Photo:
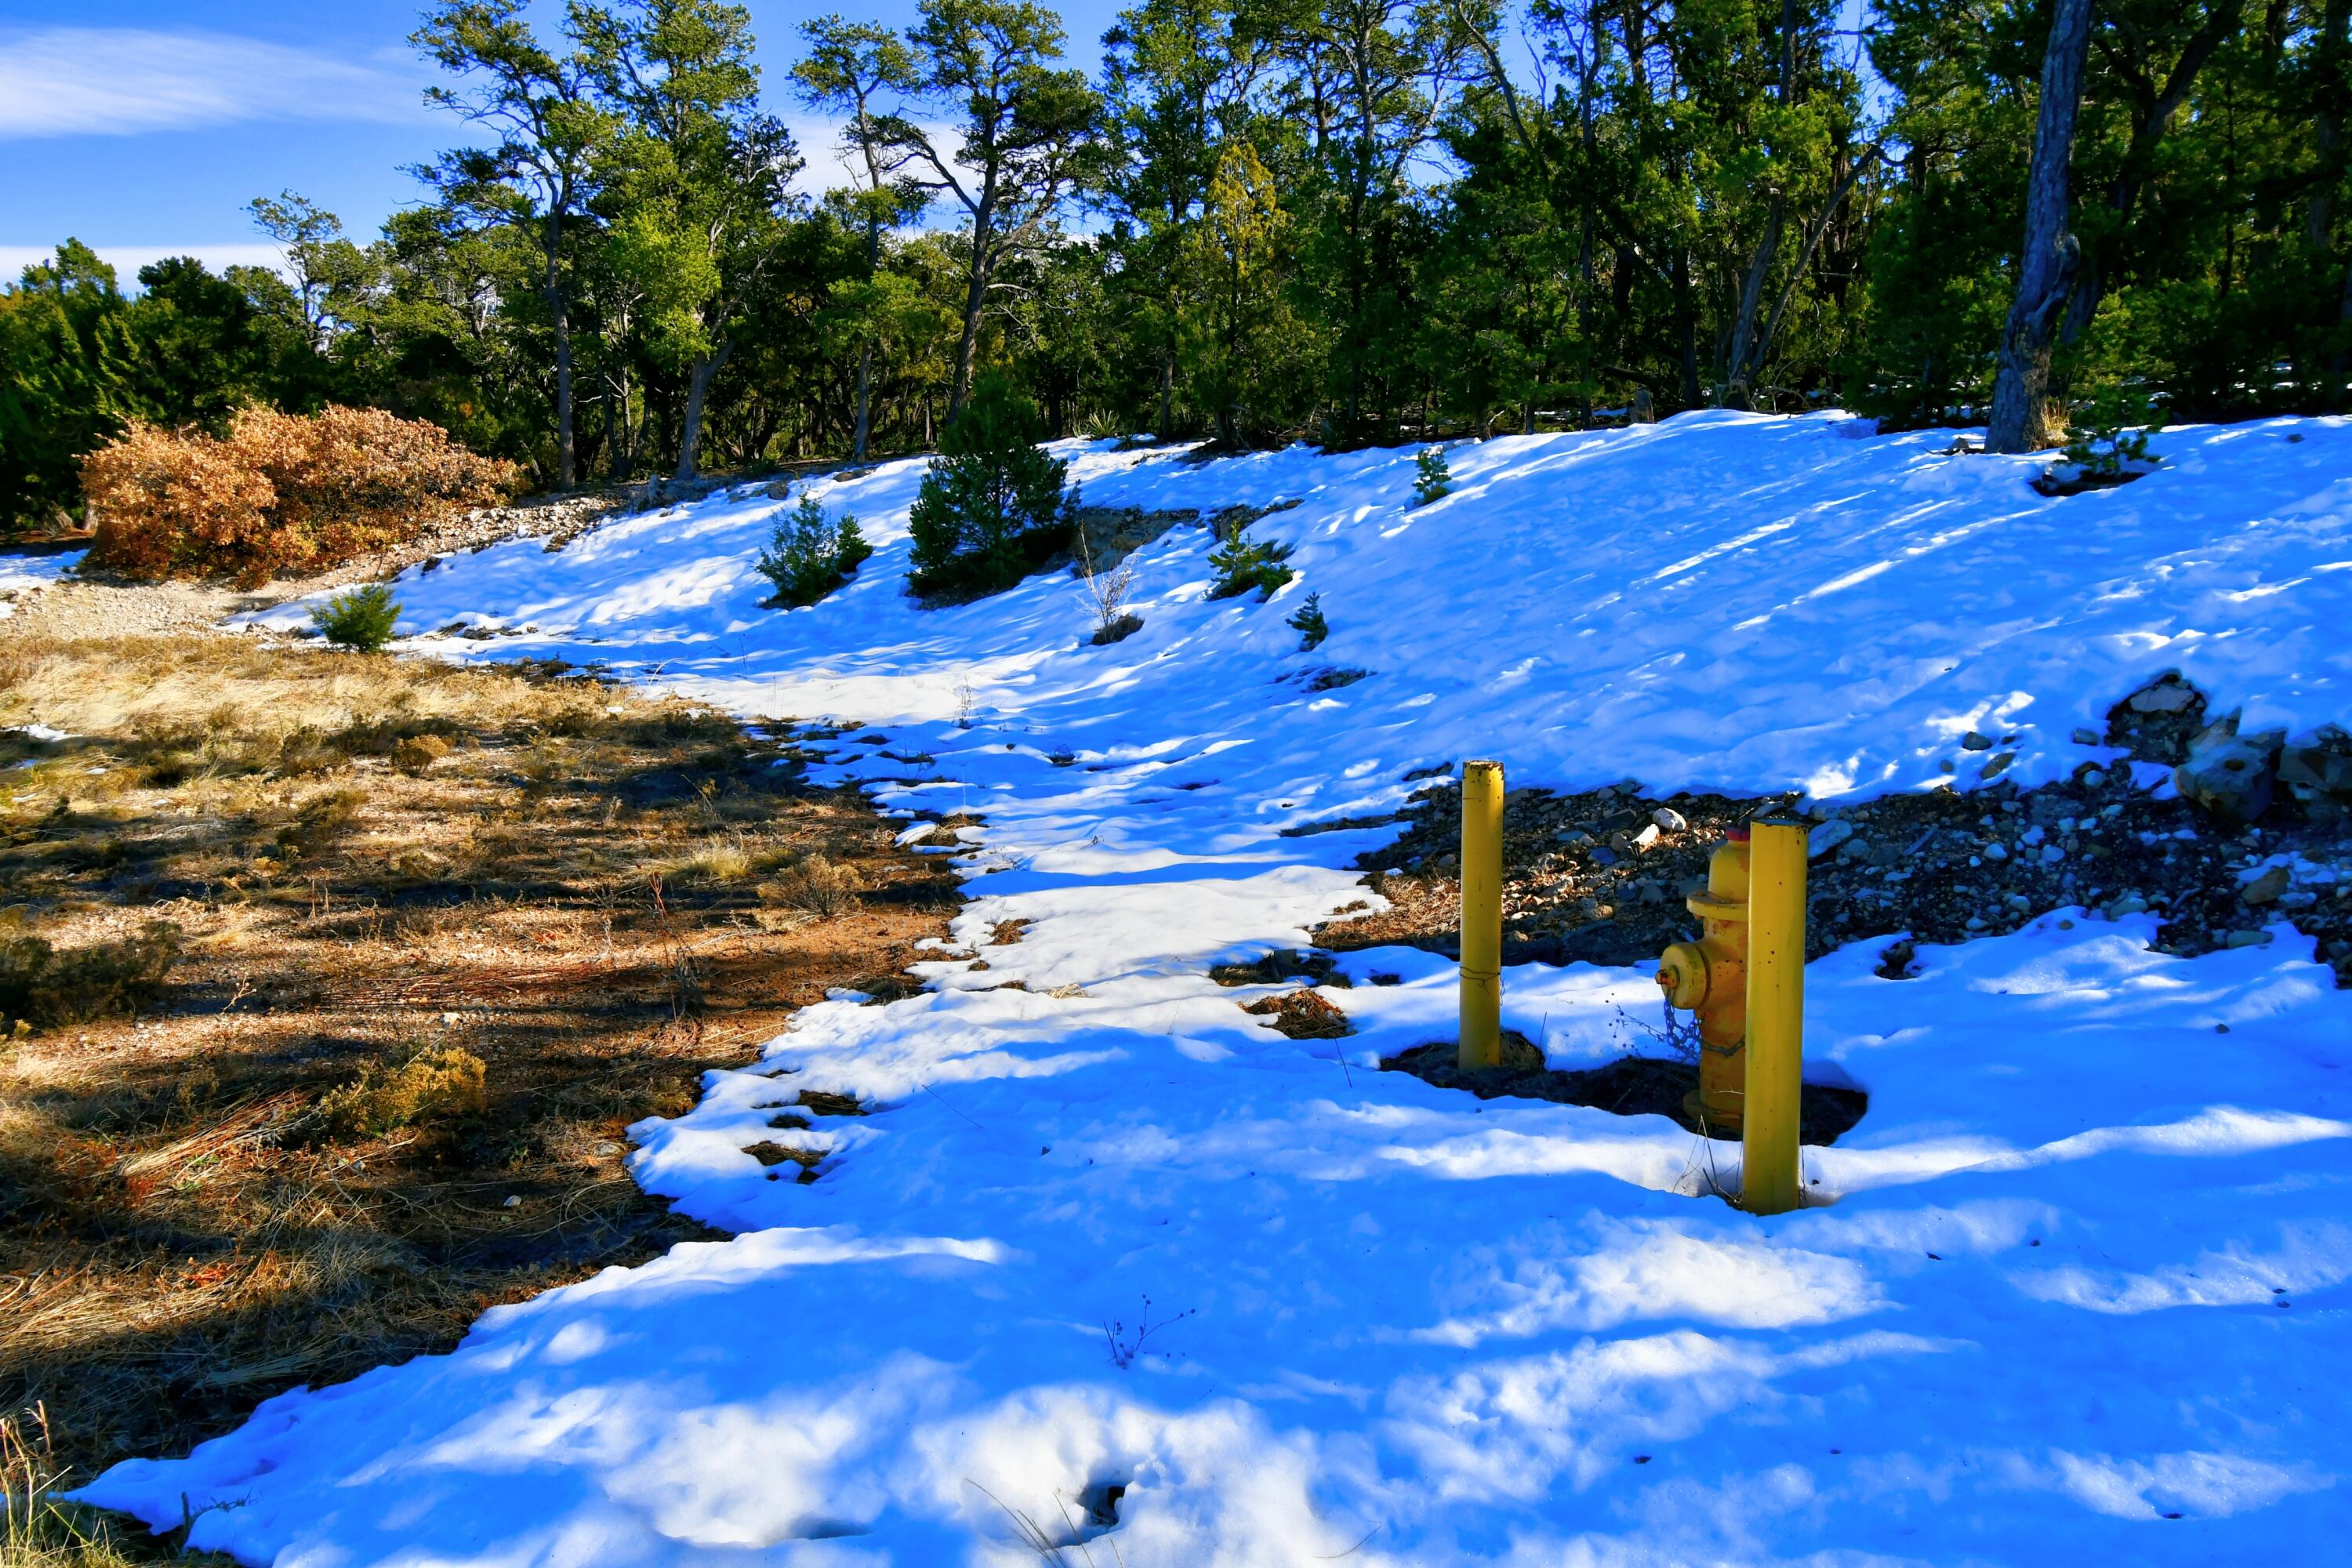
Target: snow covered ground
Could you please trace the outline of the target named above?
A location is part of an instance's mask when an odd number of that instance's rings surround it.
[[[66,573],[80,563],[86,552],[77,551],[44,553],[0,552],[0,620],[16,615],[14,600],[26,594],[37,592],[63,577]]]
[[[1307,927],[1367,895],[1348,865],[1381,831],[1281,837],[1281,827],[1395,808],[1414,769],[1498,754],[1517,783],[1871,794],[1971,779],[1968,729],[2011,732],[2025,783],[2108,755],[2067,738],[2159,669],[2175,667],[2257,726],[2352,722],[2352,426],[2301,420],[2165,433],[2166,469],[2125,489],[2045,500],[2024,460],[1943,455],[1934,437],[1873,437],[1858,420],[1700,415],[1636,429],[1454,447],[1455,495],[1414,510],[1410,450],[1221,460],[1072,447],[1089,502],[1160,508],[1301,501],[1259,523],[1301,574],[1272,604],[1205,600],[1207,534],[1178,528],[1139,554],[1139,635],[1097,649],[1081,594],[1059,577],[954,610],[919,611],[900,593],[918,462],[813,489],[881,547],[854,584],[813,610],[766,612],[751,563],[781,503],[752,489],[611,524],[556,552],[518,541],[403,580],[410,631],[469,621],[518,635],[418,641],[442,657],[596,659],[744,712],[873,724],[832,742],[832,766],[898,808],[982,813],[953,847],[974,896],[917,998],[811,1007],[752,1068],[714,1074],[694,1111],[637,1128],[639,1180],[735,1237],[489,1312],[459,1351],[280,1399],[185,1460],[120,1465],[85,1495],[167,1524],[200,1510],[192,1542],[278,1564],[1024,1563],[1034,1538],[1093,1565],[2311,1560],[2352,1525],[2352,1440],[2339,1416],[2352,1351],[2352,1013],[2300,936],[2189,961],[2148,952],[2149,927],[2057,910],[2014,936],[1922,952],[1919,979],[1879,980],[1866,942],[1811,967],[1808,1068],[1870,1089],[1869,1116],[1805,1166],[1818,1207],[1759,1220],[1703,1194],[1738,1158],[1659,1119],[1456,1095],[1373,1065],[1452,1029],[1448,969],[1410,950],[1349,954],[1350,1038],[1295,1043],[1262,1027],[1202,973],[1214,958],[1304,942]],[[1507,973],[1507,1016],[1564,1066],[1606,1058],[1657,1005],[1643,971],[1524,965]],[[779,1179],[741,1149],[767,1138],[827,1152],[813,1186]],[[804,1089],[856,1094],[873,1114],[772,1127]],[[1310,655],[1282,620],[1318,591],[1333,635]]]

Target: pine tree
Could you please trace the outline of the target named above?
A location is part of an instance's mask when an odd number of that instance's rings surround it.
[[[1068,543],[1075,522],[1076,495],[1066,489],[1066,465],[1035,445],[1038,413],[999,373],[982,376],[957,420],[947,429],[909,515],[913,544],[908,579],[917,593],[928,595],[983,594],[1009,586]]]

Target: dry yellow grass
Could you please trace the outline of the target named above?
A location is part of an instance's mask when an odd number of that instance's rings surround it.
[[[21,635],[0,643],[0,725],[47,727],[0,734],[0,942],[37,937],[67,958],[170,921],[181,945],[151,1012],[0,1034],[0,1413],[44,1405],[55,1428],[43,1462],[85,1476],[125,1455],[184,1450],[274,1393],[450,1344],[486,1306],[656,1253],[697,1230],[641,1194],[622,1168],[629,1123],[689,1105],[704,1069],[740,1061],[831,985],[898,994],[916,939],[942,933],[957,889],[854,797],[803,786],[790,746],[754,739],[722,716],[548,668],[466,669],[213,637],[68,641]],[[118,1531],[104,1551],[158,1551]]]

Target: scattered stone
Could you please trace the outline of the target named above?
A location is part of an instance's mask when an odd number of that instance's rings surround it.
[[[1808,840],[1808,858],[1818,858],[1839,847],[1853,837],[1855,831],[1852,824],[1839,819],[1832,819],[1822,823],[1810,831]]]
[[[1982,858],[1988,860],[1997,862],[2006,861],[2010,856],[2009,848],[2002,841],[1996,839],[1988,843],[1981,851]]]
[[[2083,774],[2081,782],[2085,788],[2095,791],[2104,788],[2107,781],[2106,773],[2095,768],[2087,771]]]
[[[2337,726],[2329,725],[2300,737],[2282,750],[2277,765],[2277,779],[2314,819],[2338,820],[2352,812],[2352,736]]]
[[[1960,745],[1965,751],[1979,752],[1990,750],[1994,743],[1991,738],[1975,730],[1971,729],[1961,737]]]
[[[1677,833],[1686,830],[1688,823],[1681,815],[1670,807],[1662,806],[1652,813],[1653,826],[1665,832]]]
[[[2126,748],[2135,759],[2177,765],[2188,761],[2189,742],[2204,725],[2207,702],[2204,694],[2182,679],[2177,670],[2168,670],[2109,710],[2105,743]]]
[[[2241,893],[2242,901],[2250,907],[2260,907],[2278,901],[2288,889],[2290,879],[2289,868],[2284,866],[2273,866],[2245,885]]]
[[[2232,713],[2206,727],[2189,743],[2186,760],[2175,769],[2175,786],[2180,795],[2225,820],[2250,823],[2270,806],[2284,732],[2270,730],[2249,735],[2237,734],[2237,717]]]
[[[2224,942],[2225,947],[2233,949],[2269,944],[2273,939],[2272,933],[2265,930],[2233,930],[2228,933]]]
[[[1632,839],[1633,846],[1638,851],[1645,851],[1657,843],[1661,837],[1659,826],[1654,822],[1643,826]]]
[[[2184,711],[2200,700],[2200,695],[2194,688],[2180,680],[2177,672],[2168,672],[2166,676],[2126,699],[2126,705],[2131,711],[2143,714]]]
[[[2074,744],[2085,746],[2097,746],[2102,744],[2102,738],[2097,731],[2086,727],[2077,727],[2072,732],[2071,739]]]
[[[1990,783],[2006,772],[2015,760],[2015,752],[2002,752],[1995,754],[1987,761],[1978,776],[1979,784]]]

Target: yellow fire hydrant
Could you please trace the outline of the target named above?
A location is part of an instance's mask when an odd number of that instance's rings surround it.
[[[1749,845],[1747,828],[1733,828],[1710,858],[1706,889],[1687,898],[1685,906],[1702,921],[1699,941],[1672,944],[1662,955],[1656,978],[1670,1005],[1696,1013],[1700,1042],[1700,1087],[1685,1100],[1685,1111],[1715,1136],[1738,1137],[1742,1128],[1746,1088],[1747,991],[1749,910]]]

